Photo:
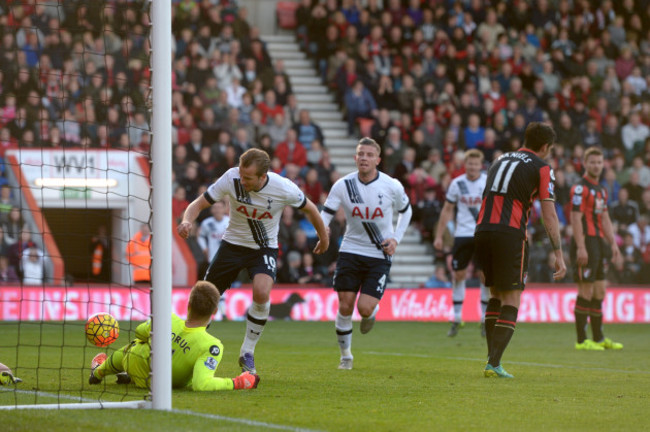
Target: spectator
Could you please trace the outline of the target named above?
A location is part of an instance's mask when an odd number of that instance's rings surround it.
[[[274,119],[275,115],[280,114],[284,115],[284,110],[282,106],[276,103],[276,93],[272,90],[267,90],[264,95],[264,101],[258,104],[257,107],[262,115],[261,122],[262,124],[269,125]]]
[[[309,150],[312,142],[317,139],[322,145],[325,145],[324,138],[321,128],[315,123],[311,119],[309,111],[301,108],[299,116],[299,122],[293,127],[296,131],[297,139],[300,142]]]
[[[630,200],[634,201],[638,204],[641,200],[641,198],[643,191],[643,187],[639,183],[640,178],[639,173],[635,171],[630,171],[629,178],[628,182],[623,185],[623,188],[627,190],[629,194]]]
[[[644,165],[643,160],[641,156],[635,156],[632,162],[632,166],[628,169],[630,172],[630,178],[633,173],[636,173],[638,177],[638,184],[644,189],[650,187],[650,168]]]
[[[424,287],[429,288],[451,288],[452,284],[447,275],[445,265],[439,264],[435,266],[434,274],[425,282]]]
[[[271,125],[268,126],[267,130],[273,146],[275,148],[278,144],[286,139],[287,132],[289,128],[285,121],[285,117],[283,113],[279,113],[275,115],[275,116]]]
[[[633,234],[626,232],[623,236],[623,244],[621,247],[621,254],[623,258],[623,268],[622,273],[620,276],[620,282],[626,284],[633,284],[638,283],[643,264],[643,260],[641,252],[635,244]]]
[[[9,219],[9,214],[11,211],[11,209],[15,207],[14,201],[12,197],[12,188],[7,184],[5,184],[0,187],[0,224],[6,223]]]
[[[174,190],[174,193],[172,199],[172,215],[174,223],[178,223],[182,216],[189,203],[186,198],[186,192],[185,188],[181,186],[177,186]]]
[[[441,148],[442,141],[443,135],[443,129],[437,124],[436,119],[436,115],[433,109],[427,109],[424,113],[424,120],[419,128],[424,134],[424,143],[428,146],[432,148]]]
[[[151,280],[150,265],[151,267],[151,233],[148,224],[143,223],[127,244],[126,253],[127,262],[131,265],[131,281],[135,283],[149,283]]]
[[[278,144],[275,150],[275,157],[279,158],[283,166],[287,165],[289,163],[295,164],[300,168],[307,166],[307,154],[304,147],[296,138],[296,131],[292,129],[288,129],[286,135],[286,140]]]
[[[641,122],[641,118],[639,112],[633,112],[630,116],[630,120],[621,130],[622,141],[626,154],[626,161],[632,161],[633,157],[640,153],[640,151],[647,137],[650,136],[650,128]]]
[[[33,242],[29,242],[26,249],[23,253],[22,258],[22,264],[23,274],[22,281],[24,285],[43,285],[46,281],[46,261],[43,252]]]
[[[365,87],[361,80],[356,80],[351,88],[348,89],[345,94],[345,106],[347,110],[348,131],[348,135],[353,135],[355,123],[358,118],[364,117],[366,118],[377,116],[377,106],[375,100],[369,91]]]
[[[324,191],[321,184],[318,180],[318,171],[314,168],[309,168],[305,176],[304,191],[306,196],[313,202],[317,204],[317,205],[323,201],[322,198]]]
[[[633,239],[633,243],[636,248],[644,255],[646,248],[650,247],[650,227],[648,224],[648,217],[644,215],[640,215],[634,223],[630,224],[627,228],[628,233],[632,235]]]
[[[0,285],[9,285],[21,282],[14,268],[14,267],[9,264],[9,260],[7,256],[3,254],[0,254]]]

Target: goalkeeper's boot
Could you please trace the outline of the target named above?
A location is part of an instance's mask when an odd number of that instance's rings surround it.
[[[338,369],[345,370],[352,370],[353,368],[353,358],[351,357],[342,357],[340,360],[340,365],[339,363]]]
[[[126,385],[131,383],[131,379],[129,375],[125,372],[121,372],[117,374],[116,375],[116,379],[117,377],[116,383]]]
[[[604,341],[598,342],[593,342],[597,345],[605,349],[618,350],[624,349],[623,348],[623,344],[621,343],[615,342],[608,338],[606,338],[602,340]]]
[[[239,365],[242,369],[242,372],[249,372],[254,375],[256,372],[253,353],[249,353],[247,352],[240,356],[238,361]]]
[[[100,353],[95,356],[91,362],[91,371],[89,379],[89,384],[94,385],[101,383],[102,379],[95,376],[94,371],[102,364],[106,361],[107,357],[106,353]]]
[[[589,339],[585,339],[583,342],[575,344],[575,349],[580,350],[584,350],[603,351],[606,349],[605,348],[599,344]]]
[[[452,322],[449,330],[447,334],[448,337],[455,337],[458,333],[460,329],[464,326],[464,324],[461,320],[461,322]]]
[[[235,390],[248,389],[253,389],[257,388],[260,378],[258,375],[248,372],[244,372],[237,377],[232,379],[233,380],[234,388]]]
[[[14,376],[8,371],[2,371],[0,374],[0,385],[5,386],[3,385],[16,384],[22,382],[22,379],[19,378]]]
[[[510,374],[500,365],[496,367],[493,366],[488,363],[484,370],[484,376],[487,378],[495,377],[493,378],[514,378],[514,376]]]

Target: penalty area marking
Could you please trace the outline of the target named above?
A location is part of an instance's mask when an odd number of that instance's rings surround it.
[[[172,410],[171,413],[188,415],[192,416],[205,418],[215,420],[220,420],[235,423],[243,424],[247,426],[263,427],[268,429],[283,430],[297,432],[322,432],[316,430],[296,427],[290,426],[257,421],[248,419],[229,417],[216,414],[200,413],[188,410]]]
[[[559,369],[592,370],[596,371],[616,373],[639,374],[646,375],[650,374],[650,371],[638,370],[626,370],[598,367],[589,367],[569,365],[554,364],[518,361],[509,361],[506,363],[512,364],[528,366],[554,368]],[[481,359],[461,357],[456,357],[436,356],[423,354],[409,353],[384,352],[370,351],[364,351],[365,354],[385,356],[406,357],[425,358],[432,359],[453,360],[478,362],[485,361],[485,359]]]

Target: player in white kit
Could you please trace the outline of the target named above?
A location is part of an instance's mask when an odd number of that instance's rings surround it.
[[[293,182],[270,171],[270,160],[268,154],[261,149],[248,149],[240,158],[239,167],[230,169],[188,206],[177,229],[180,236],[187,239],[193,222],[201,211],[224,198],[228,198],[230,205],[230,220],[217,253],[211,262],[204,279],[214,283],[221,293],[228,289],[243,268],[247,269],[253,285],[253,301],[247,312],[247,330],[240,352],[239,363],[243,371],[255,373],[254,350],[268,318],[270,309],[270,292],[276,277],[277,268],[279,223],[284,206],[290,205],[303,211],[316,230],[319,238],[314,250],[316,254],[324,253],[329,245],[327,229],[316,207]]]
[[[410,222],[412,211],[409,201],[402,185],[395,179],[377,170],[380,159],[380,147],[373,139],[365,137],[360,140],[356,150],[355,160],[358,170],[339,179],[331,189],[321,214],[326,226],[330,223],[339,207],[343,207],[347,223],[346,229],[340,248],[334,280],[334,289],[338,292],[339,308],[335,323],[335,327],[341,353],[339,369],[352,369],[353,357],[351,351],[352,327],[352,316],[358,292],[357,308],[362,318],[360,328],[362,334],[369,332],[372,328],[389,274],[393,255]],[[393,212],[399,212],[397,227],[393,226]]]
[[[446,200],[438,224],[434,241],[434,249],[443,250],[443,235],[456,210],[452,264],[453,274],[452,292],[453,310],[453,317],[451,321],[451,327],[448,333],[449,337],[456,336],[462,325],[462,310],[465,297],[467,268],[474,255],[474,233],[487,177],[482,171],[483,153],[475,148],[465,153],[465,174],[457,177],[451,182],[446,195]],[[481,273],[481,335],[485,337],[484,315],[490,296],[489,290],[485,287]]]

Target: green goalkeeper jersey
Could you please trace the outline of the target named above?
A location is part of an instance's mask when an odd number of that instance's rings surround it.
[[[187,328],[184,320],[172,313],[172,388],[181,388],[190,385],[196,391],[232,390],[234,386],[232,379],[215,377],[214,374],[223,356],[223,346],[220,340],[209,334],[205,327]],[[136,329],[136,343],[149,342],[151,327],[150,320],[139,325]]]

